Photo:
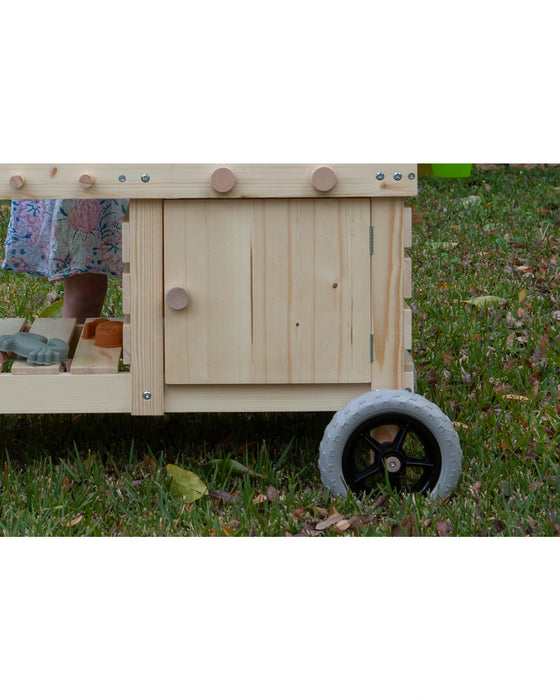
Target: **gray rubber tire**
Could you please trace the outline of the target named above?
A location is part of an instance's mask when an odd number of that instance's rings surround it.
[[[351,436],[361,423],[387,414],[409,416],[421,423],[434,437],[441,453],[441,470],[437,483],[430,493],[431,498],[446,498],[456,486],[461,474],[462,454],[459,438],[449,418],[434,404],[420,395],[400,390],[379,390],[364,394],[352,400],[336,413],[324,432],[319,451],[319,466],[322,482],[334,496],[345,496],[348,491],[348,486],[344,478],[342,467],[342,457],[345,446]]]

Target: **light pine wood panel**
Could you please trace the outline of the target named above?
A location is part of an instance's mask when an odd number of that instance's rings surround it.
[[[0,374],[0,413],[6,414],[66,413],[84,412],[89,413],[129,413],[131,409],[131,374],[123,372],[116,375],[73,375],[69,373],[60,373],[56,375],[15,375],[7,373]]]
[[[165,393],[165,412],[249,412],[264,411],[268,412],[315,411],[336,411],[343,407],[348,401],[370,391],[370,383],[362,384],[310,384],[222,385],[167,385]]]
[[[369,200],[277,200],[220,202],[165,202],[165,288],[183,285],[189,292],[192,300],[186,309],[178,311],[166,307],[166,382],[171,383],[253,383],[366,382],[370,376],[369,347],[370,318],[368,241],[369,231]]]
[[[404,335],[404,293],[403,256],[404,202],[400,197],[386,200],[376,199],[372,200],[372,222],[374,229],[374,253],[372,257],[372,277],[373,343],[374,357],[372,377],[372,389],[388,388],[403,389]]]
[[[99,347],[95,345],[95,338],[87,339],[80,335],[72,361],[71,366],[71,374],[114,374],[118,373],[119,363],[122,352],[122,347],[109,348],[103,347]],[[86,323],[95,320],[94,318],[87,318]],[[110,319],[115,321],[123,319]]]
[[[0,198],[9,199],[60,198],[210,198],[299,197],[359,197],[414,196],[417,191],[417,178],[409,179],[407,174],[416,172],[416,164],[224,164],[206,164],[0,164]],[[337,176],[337,183],[329,192],[319,193],[312,184],[312,174],[318,165],[329,165]],[[235,179],[235,186],[226,193],[215,192],[210,183],[211,173],[220,165],[232,169]],[[84,173],[92,184],[85,188],[79,181]],[[404,176],[396,181],[393,176],[396,171]],[[377,172],[384,172],[383,180],[377,180]],[[17,181],[22,187],[16,188],[9,183]]]
[[[130,202],[129,208],[130,230],[130,322],[131,336],[130,343],[132,386],[131,406],[133,415],[159,415],[163,413],[163,283],[163,206],[161,200],[136,200]]]

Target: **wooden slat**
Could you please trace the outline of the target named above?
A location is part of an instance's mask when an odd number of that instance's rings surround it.
[[[415,393],[417,389],[416,383],[416,372],[414,363],[412,358],[409,352],[405,351],[404,355],[403,388]]]
[[[130,318],[131,332],[132,414],[137,415],[159,415],[163,413],[164,402],[163,391],[163,217],[162,200],[137,200],[130,203],[129,210],[131,235],[130,242],[130,277],[131,307]],[[143,398],[149,394],[150,399]]]
[[[412,348],[412,311],[409,305],[405,303],[404,306],[404,347],[407,351]]]
[[[30,327],[29,331],[43,336],[49,339],[54,338],[59,338],[70,345],[76,321],[75,319],[67,318],[37,318]],[[26,359],[19,359],[14,361],[11,370],[12,374],[19,375],[23,374],[40,375],[58,374],[61,369],[61,363],[49,365],[33,365],[28,363]]]
[[[130,265],[126,264],[125,269],[122,276],[122,302],[121,302],[123,314],[128,315],[130,314],[131,306],[131,292],[130,288],[131,286],[129,266]]]
[[[130,323],[125,321],[123,328],[123,363],[126,365],[130,365],[131,361],[131,356],[130,352],[131,344],[131,332]]]
[[[21,331],[25,325],[26,320],[21,318],[0,318],[0,335],[12,335]],[[4,367],[4,363],[0,357],[0,373]]]
[[[166,386],[165,395],[165,412],[247,412],[336,411],[343,407],[348,401],[369,391],[371,387],[367,384],[361,384],[289,385],[285,384],[277,385],[178,385]]]
[[[131,373],[123,372],[116,375],[73,375],[69,373],[61,373],[57,375],[24,375],[0,374],[0,413],[6,414],[71,413],[131,413]]]
[[[57,198],[238,198],[269,197],[361,197],[412,196],[417,193],[417,178],[409,179],[409,173],[416,173],[416,166],[411,164],[331,164],[339,180],[333,189],[325,193],[318,192],[311,183],[311,175],[317,164],[235,164],[11,164],[0,165],[0,198],[10,199]],[[218,165],[226,165],[232,169],[236,178],[236,183],[232,190],[224,194],[215,191],[210,184],[210,174]],[[10,179],[16,173],[24,180],[22,187],[15,189],[10,184]],[[93,177],[93,184],[85,189],[80,183],[80,177],[85,173]],[[401,180],[395,180],[393,176],[396,171],[402,174]],[[383,180],[377,180],[377,172],[384,172]],[[146,183],[141,176],[150,176]]]
[[[412,247],[412,207],[405,207],[404,210],[403,233],[403,245],[405,249]]]
[[[123,263],[130,263],[130,225],[128,217],[127,219],[123,221],[121,231],[121,257]]]
[[[403,261],[403,298],[412,298],[412,261],[411,256],[405,255]]]
[[[118,373],[120,359],[122,352],[122,347],[112,348],[104,348],[95,346],[95,338],[87,339],[80,337],[72,361],[70,370],[72,374],[114,374]],[[86,320],[87,323],[95,319],[91,318]],[[122,320],[120,319],[109,319],[112,320]]]
[[[0,335],[11,335],[20,332],[23,328],[25,326],[26,320],[22,318],[0,318]]]
[[[372,222],[374,229],[374,253],[371,257],[372,261],[372,316],[374,360],[372,366],[372,389],[388,388],[403,389],[404,324],[403,319],[403,217],[404,201],[399,198],[385,200],[378,199],[372,200]]]

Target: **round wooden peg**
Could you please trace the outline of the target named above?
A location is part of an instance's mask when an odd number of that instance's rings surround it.
[[[324,165],[315,167],[311,174],[311,183],[315,189],[321,192],[327,192],[333,189],[336,184],[337,184],[338,180],[336,173],[332,167]]]
[[[80,185],[85,189],[89,188],[94,184],[95,180],[94,176],[89,173],[85,173],[80,176],[79,181]]]
[[[22,188],[25,183],[25,179],[22,175],[16,174],[15,174],[11,176],[9,181],[10,185],[13,189],[18,189]]]
[[[219,193],[226,193],[232,190],[236,183],[236,177],[234,171],[230,168],[226,166],[221,166],[214,169],[210,175],[210,184],[213,190]]]
[[[190,301],[190,296],[188,291],[184,287],[178,286],[173,286],[168,289],[166,293],[166,302],[169,307],[174,310],[181,310],[186,308]]]

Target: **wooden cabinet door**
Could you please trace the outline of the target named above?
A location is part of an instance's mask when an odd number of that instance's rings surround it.
[[[165,305],[165,375],[167,384],[359,383],[371,380],[370,345],[371,319],[369,234],[370,199],[281,199],[167,200],[164,206],[164,290],[177,286],[187,288],[191,300],[185,309],[175,310]]]

